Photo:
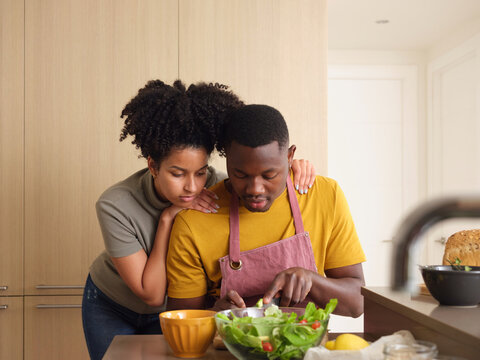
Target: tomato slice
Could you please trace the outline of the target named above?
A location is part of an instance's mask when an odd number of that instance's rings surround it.
[[[306,324],[308,321],[306,319],[302,319],[299,323],[304,324]]]
[[[264,351],[268,352],[272,352],[273,351],[273,347],[270,342],[262,341],[262,346]]]
[[[311,325],[312,329],[316,330],[317,329],[321,326],[321,323],[317,320]]]

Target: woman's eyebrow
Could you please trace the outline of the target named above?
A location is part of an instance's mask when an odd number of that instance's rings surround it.
[[[206,169],[208,166],[208,164],[205,165],[196,171],[200,171]]]
[[[186,171],[188,170],[181,167],[174,165],[173,165],[168,168],[170,169],[174,169],[182,171]],[[195,171],[200,171],[206,169],[208,166],[208,164],[205,165],[199,169]]]

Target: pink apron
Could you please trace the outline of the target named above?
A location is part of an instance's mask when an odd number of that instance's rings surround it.
[[[233,192],[230,207],[230,221],[229,254],[219,259],[222,276],[220,296],[224,297],[229,290],[236,290],[245,301],[247,306],[251,306],[263,295],[278,273],[292,267],[300,267],[317,272],[315,260],[308,232],[304,231],[302,218],[295,192],[289,175],[287,181],[287,190],[296,233],[294,236],[254,249],[240,252],[238,201],[238,196]]]

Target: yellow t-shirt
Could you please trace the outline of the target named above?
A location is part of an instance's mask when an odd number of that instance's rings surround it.
[[[209,188],[219,196],[217,203],[221,206],[217,213],[207,214],[193,210],[182,211],[177,216],[171,232],[167,261],[168,296],[175,298],[190,298],[202,296],[206,294],[219,296],[221,281],[221,273],[218,260],[228,254],[229,242],[229,207],[231,195],[225,188],[224,181]],[[319,275],[324,275],[324,270],[365,262],[365,256],[359,241],[346,199],[336,181],[325,177],[317,176],[313,186],[305,196],[296,193],[305,229],[309,234]],[[295,229],[286,187],[283,192],[274,202],[267,212],[251,212],[242,206],[239,207],[240,235],[240,251],[251,250],[293,236]]]

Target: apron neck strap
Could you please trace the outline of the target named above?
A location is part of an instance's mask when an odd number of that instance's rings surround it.
[[[239,216],[238,205],[239,203],[238,196],[232,188],[230,207],[229,222],[230,226],[229,237],[229,251],[230,261],[235,263],[239,263],[240,259],[240,250],[239,227]]]
[[[288,175],[287,178],[287,188],[289,199],[289,201],[294,221],[295,228],[296,234],[303,233],[304,229],[303,222],[299,206],[295,191],[291,180],[290,175]]]
[[[229,235],[229,251],[230,261],[234,263],[240,263],[240,250],[239,227],[239,200],[237,195],[232,188],[229,221],[230,228]],[[289,174],[287,177],[287,191],[294,222],[295,229],[295,233],[299,234],[304,232],[303,222],[298,202],[292,182]]]

